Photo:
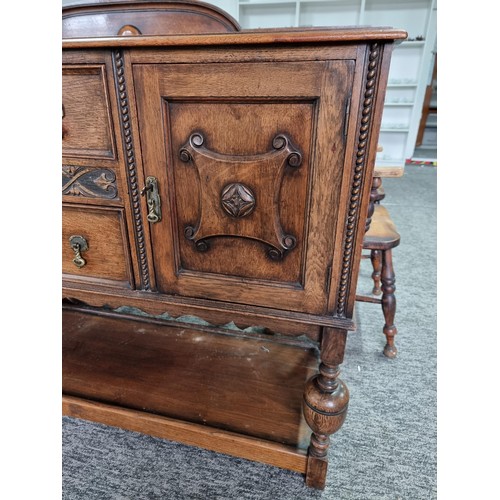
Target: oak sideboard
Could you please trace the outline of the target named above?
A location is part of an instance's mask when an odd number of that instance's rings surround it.
[[[129,429],[304,473],[308,486],[324,488],[330,435],[341,428],[350,401],[347,386],[339,377],[348,331],[354,328],[353,307],[379,129],[392,47],[406,32],[389,28],[341,28],[244,31],[224,12],[200,2],[119,2],[83,4],[63,9],[62,172],[63,218],[63,414]]]

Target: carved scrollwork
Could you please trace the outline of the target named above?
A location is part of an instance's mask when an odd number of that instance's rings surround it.
[[[189,139],[189,145],[193,148],[198,148],[202,146],[204,142],[204,139],[202,135],[198,133],[192,133]],[[192,160],[192,156],[188,148],[182,147],[179,152],[180,159],[184,162],[188,162]]]
[[[299,167],[302,162],[302,154],[298,151],[291,151],[287,158],[287,162],[289,166],[294,167]],[[277,135],[273,140],[273,147],[277,150],[281,150],[285,148],[289,145],[289,139],[284,135]]]
[[[260,241],[265,247],[267,256],[273,260],[280,260],[297,245],[296,237],[284,231],[281,224],[279,205],[282,180],[287,168],[296,169],[302,164],[302,154],[285,134],[279,134],[271,140],[272,151],[254,155],[228,155],[208,150],[204,136],[201,132],[193,132],[186,143],[178,150],[179,158],[182,162],[190,164],[196,168],[198,180],[204,179],[203,185],[198,184],[200,213],[197,223],[184,226],[184,236],[193,243],[197,251],[204,252],[210,250],[209,239],[228,236]],[[268,218],[269,224],[262,224],[262,213]],[[255,218],[251,216],[257,209],[261,215]],[[228,225],[228,217],[234,222]],[[211,174],[217,172],[216,176]]]
[[[113,199],[117,197],[118,192],[116,184],[116,175],[112,170],[100,168],[90,168],[78,166],[66,165],[62,167],[62,195],[80,196],[92,198],[98,198]]]

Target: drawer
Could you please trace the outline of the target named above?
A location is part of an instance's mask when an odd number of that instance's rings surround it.
[[[133,288],[133,277],[130,257],[126,234],[127,234],[123,214],[123,210],[114,208],[64,205],[62,221],[62,268],[65,280],[83,280],[101,284],[129,288]]]
[[[88,64],[84,65],[69,64],[63,65],[62,84],[63,98],[62,121],[63,130],[62,147],[63,156],[87,158],[116,159],[116,152],[113,123],[107,81],[107,70],[105,64]]]

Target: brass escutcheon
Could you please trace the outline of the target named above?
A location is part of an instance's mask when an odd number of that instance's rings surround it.
[[[147,220],[151,223],[156,223],[161,221],[161,202],[159,193],[157,180],[155,177],[149,176],[146,180],[146,185],[141,191],[141,196],[146,196],[146,200],[148,209]]]

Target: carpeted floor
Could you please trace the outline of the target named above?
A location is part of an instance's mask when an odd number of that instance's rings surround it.
[[[305,488],[301,475],[264,465],[121,430],[70,418],[63,418],[63,500],[111,499],[116,500],[169,499],[231,500],[256,499],[293,500],[298,499],[375,500],[428,500],[436,498],[436,176],[437,168],[408,166],[402,179],[384,179],[386,198],[384,203],[389,209],[401,235],[401,245],[394,250],[398,306],[396,321],[399,331],[396,339],[399,353],[395,360],[388,360],[381,354],[384,344],[382,313],[378,305],[362,303],[356,309],[357,331],[350,334],[341,376],[349,387],[351,396],[348,416],[342,429],[332,438],[327,486],[323,493]],[[364,260],[358,290],[369,291],[371,286],[369,261]]]

